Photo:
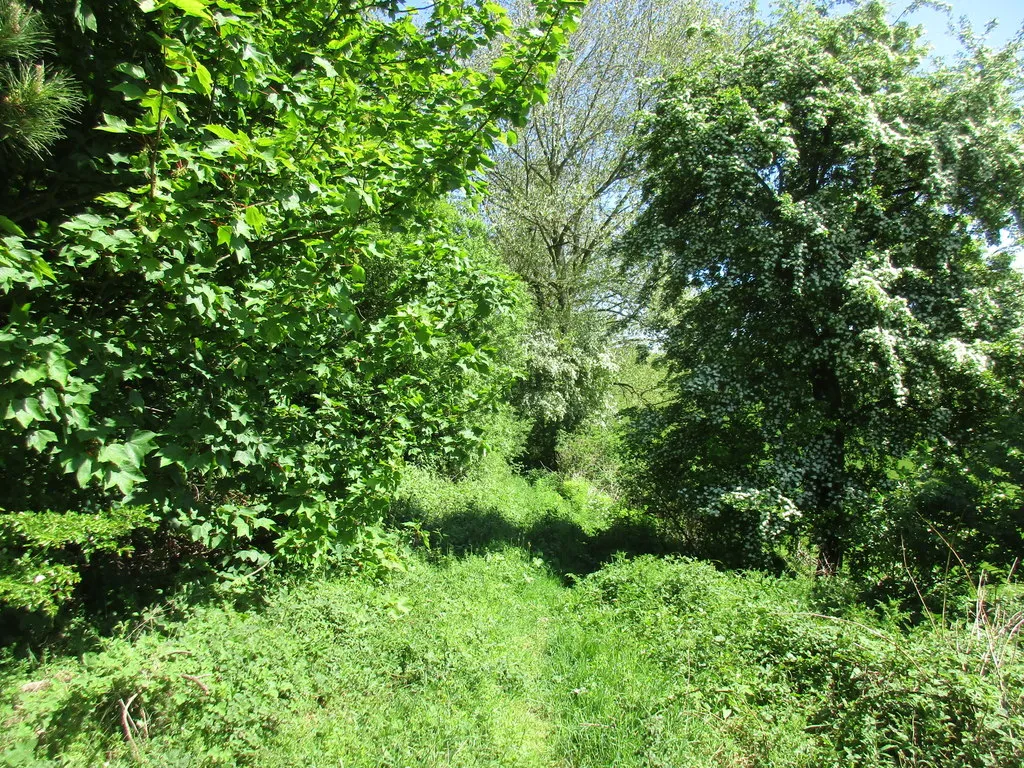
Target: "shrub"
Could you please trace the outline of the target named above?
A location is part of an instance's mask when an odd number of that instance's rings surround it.
[[[1,219],[0,262],[0,503],[8,512],[40,509],[94,514],[120,504],[144,505],[167,528],[201,542],[217,565],[262,564],[272,557],[303,563],[323,562],[358,527],[382,515],[404,459],[426,453],[456,461],[480,441],[471,417],[497,395],[505,371],[491,341],[513,303],[509,280],[473,247],[464,221],[438,202],[456,188],[471,192],[488,147],[501,135],[499,120],[520,121],[553,67],[571,4],[545,3],[529,29],[514,29],[503,8],[493,3],[446,6],[421,25],[385,2],[358,9],[320,0],[286,5],[219,0],[162,1],[133,4],[122,21],[75,4],[76,25],[87,40],[138,34],[149,43],[117,52],[139,58],[95,69],[96,100],[115,79],[116,103],[88,130],[118,136],[119,146],[93,159],[95,184],[77,192],[73,208],[42,224],[29,214]],[[500,36],[506,52],[485,72],[466,65],[466,56]],[[28,191],[45,182],[28,171],[7,181]],[[80,46],[86,57],[100,53],[91,43]]]
[[[63,602],[69,599],[81,577],[79,571],[96,553],[107,552],[122,555],[130,553],[132,549],[129,539],[132,533],[141,528],[153,529],[155,525],[144,507],[118,507],[101,514],[34,512],[0,514],[0,606],[31,611],[41,611],[52,616]]]
[[[630,561],[621,560],[582,580],[575,599],[592,621],[613,623],[641,640],[666,670],[677,670],[690,689],[699,689],[715,710],[736,713],[752,731],[786,721],[787,713],[800,712],[815,766],[871,768],[913,765],[1006,766],[1019,764],[1024,752],[1024,662],[1018,654],[1016,634],[1020,629],[1021,615],[1002,609],[1002,622],[975,621],[926,624],[904,631],[891,620],[861,608],[835,618],[813,610],[811,579],[774,579],[755,573],[742,576],[719,572],[706,563],[645,557]],[[999,613],[990,605],[981,615]]]

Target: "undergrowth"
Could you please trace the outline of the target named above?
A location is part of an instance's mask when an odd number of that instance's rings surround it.
[[[485,458],[468,476],[455,483],[429,471],[412,467],[403,478],[393,507],[394,523],[408,525],[412,522],[428,536],[434,555],[457,556],[514,546],[542,556],[550,567],[566,577],[592,572],[618,552],[661,554],[677,551],[675,543],[651,518],[624,506],[584,480],[543,472],[517,473],[499,456]]]
[[[366,545],[403,553],[401,567],[340,571],[292,578],[240,602],[229,597],[151,610],[85,655],[6,656],[0,669],[0,763],[12,766],[523,766],[681,766],[792,767],[1017,766],[1024,760],[1024,663],[1018,655],[1019,597],[1012,589],[984,588],[974,603],[915,624],[898,608],[866,608],[810,577],[723,572],[703,562],[647,548],[655,538],[641,516],[620,508],[584,484],[547,475],[522,477],[495,466],[453,483],[421,470],[409,473],[394,511],[396,532]]]

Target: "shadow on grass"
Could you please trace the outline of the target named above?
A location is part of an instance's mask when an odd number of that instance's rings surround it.
[[[427,518],[422,528],[429,533],[436,553],[458,557],[500,549],[509,546],[518,546],[541,557],[552,569],[567,581],[571,581],[570,576],[582,576],[597,570],[619,553],[632,557],[645,554],[690,554],[679,544],[668,539],[652,520],[637,515],[613,519],[607,527],[589,533],[577,522],[551,510],[529,524],[516,524],[494,509],[471,506],[467,509],[439,518]],[[409,520],[422,520],[426,517],[413,505],[406,509],[403,517]]]
[[[237,592],[225,592],[221,579],[210,561],[210,553],[186,539],[169,537],[165,532],[151,532],[134,541],[135,552],[131,557],[99,556],[84,569],[73,600],[63,606],[54,617],[44,613],[0,607],[0,673],[5,663],[38,656],[44,649],[48,655],[80,655],[101,648],[106,637],[138,628],[169,625],[188,616],[197,606],[231,600],[239,610],[261,610],[270,581],[262,579]],[[414,503],[407,502],[391,522],[421,521],[436,554],[460,556],[518,546],[539,557],[566,582],[597,570],[619,552],[631,557],[644,554],[692,554],[656,528],[653,521],[638,515],[613,518],[605,528],[586,530],[566,508],[553,507],[524,524],[511,520],[493,506],[476,504],[444,516],[430,516]]]

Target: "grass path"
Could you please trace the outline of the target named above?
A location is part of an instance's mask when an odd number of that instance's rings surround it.
[[[349,578],[304,582],[272,594],[266,606],[244,612],[225,605],[201,607],[183,622],[152,620],[142,635],[110,642],[102,653],[79,661],[66,658],[47,665],[17,664],[6,669],[6,705],[0,711],[0,763],[11,766],[133,764],[133,748],[147,765],[368,766],[496,766],[536,768],[565,765],[554,751],[549,648],[564,616],[567,588],[538,558],[512,546],[504,551],[428,563],[422,560],[384,586]],[[134,695],[131,714],[146,727],[126,746],[119,703]],[[20,689],[34,678],[46,681],[45,689],[25,692]]]
[[[414,766],[502,766],[532,768],[561,765],[551,751],[552,724],[545,680],[550,639],[565,599],[563,583],[518,550],[447,561],[440,565],[419,563],[409,574],[393,583],[387,627],[379,625],[367,635],[363,662],[373,663],[377,679],[335,696],[330,704],[292,721],[273,747],[279,765]],[[311,741],[316,744],[319,755],[309,753]]]
[[[63,658],[48,664],[7,666],[5,705],[0,711],[0,764],[25,767],[118,765],[183,766],[232,765],[367,768],[465,767],[538,768],[655,765],[646,755],[670,685],[635,637],[573,605],[572,589],[535,554],[513,545],[497,551],[430,561],[419,559],[385,586],[350,578],[306,581],[273,592],[265,605],[250,611],[217,604],[198,608],[185,620],[151,617],[141,634],[110,641],[102,652],[79,660]],[[126,744],[120,702],[132,702],[133,741]],[[26,681],[46,681],[42,690],[22,691]]]

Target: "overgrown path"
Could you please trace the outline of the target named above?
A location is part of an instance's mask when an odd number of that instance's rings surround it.
[[[1,756],[10,766],[97,765],[412,766],[518,767],[658,765],[660,759],[695,748],[689,765],[722,765],[696,757],[707,713],[672,711],[678,681],[608,606],[578,599],[564,577],[530,549],[504,544],[490,552],[412,560],[408,569],[383,583],[350,577],[310,580],[277,590],[261,605],[244,611],[225,604],[190,609],[188,619],[167,610],[152,612],[136,630],[84,659],[8,668]]]
[[[562,764],[554,749],[549,657],[552,641],[561,631],[567,587],[541,560],[514,547],[505,551],[430,562],[418,558],[385,584],[349,577],[306,582],[275,592],[264,606],[242,612],[226,605],[202,607],[182,622],[155,612],[132,638],[111,642],[102,654],[39,668],[9,669],[7,694],[12,705],[3,715],[8,735],[0,738],[0,754],[9,765],[36,765],[41,752],[67,765],[128,764],[137,758],[156,765],[365,766],[545,766]],[[124,736],[122,703],[128,700],[130,742]]]
[[[359,683],[352,686],[340,686],[333,697],[283,731],[274,751],[282,765],[339,765],[446,766],[450,765],[543,766],[559,764],[551,744],[553,728],[547,674],[550,645],[564,616],[565,586],[537,560],[514,548],[506,551],[435,563],[416,562],[408,573],[392,581],[386,594],[372,597],[370,611],[378,617],[363,622],[338,644],[349,649],[361,661],[344,666],[347,673],[355,665]],[[310,754],[310,743],[318,745],[319,757]]]
[[[48,766],[230,766],[343,768],[599,768],[764,766],[801,768],[879,767],[920,764],[973,766],[1021,764],[1021,742],[1009,716],[995,713],[994,704],[1013,710],[1005,692],[1024,690],[1024,671],[1010,645],[1002,646],[999,668],[986,661],[987,645],[971,646],[971,636],[922,628],[908,632],[861,609],[829,619],[811,580],[718,572],[707,563],[647,554],[597,560],[626,527],[587,504],[557,504],[536,484],[517,510],[514,491],[500,497],[505,512],[474,515],[466,503],[456,525],[434,526],[444,553],[420,551],[386,579],[341,573],[282,584],[245,606],[227,594],[213,602],[172,601],[150,612],[92,654],[0,663],[0,764],[24,768]],[[969,723],[969,738],[951,737],[954,723]],[[566,564],[586,565],[587,576],[573,576]]]

